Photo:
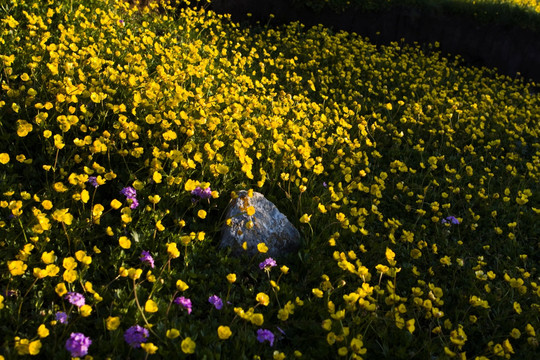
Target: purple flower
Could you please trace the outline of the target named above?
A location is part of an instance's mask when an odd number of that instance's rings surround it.
[[[126,330],[124,334],[124,339],[131,347],[135,348],[139,348],[142,343],[146,342],[149,335],[149,331],[143,327],[138,325],[134,325]]]
[[[62,311],[55,313],[55,317],[56,321],[57,321],[62,324],[67,324],[68,322],[68,315],[64,312],[60,312]]]
[[[89,176],[88,180],[86,181],[88,182],[95,188],[97,188],[99,185],[97,181],[97,177],[95,176]]]
[[[65,298],[70,303],[80,308],[81,307],[84,305],[85,305],[85,299],[83,295],[79,293],[75,292],[68,292]]]
[[[140,260],[144,263],[148,264],[151,268],[154,268],[154,260],[150,253],[148,251],[144,251],[144,249],[141,254]]]
[[[323,182],[323,187],[327,188],[325,187],[327,187],[327,183],[325,182]]]
[[[259,268],[262,270],[264,270],[269,271],[271,267],[277,266],[277,265],[276,261],[272,258],[268,258],[259,264]]]
[[[136,196],[136,191],[133,187],[129,186],[124,188],[119,192],[123,195],[129,200],[131,200],[130,208],[133,209],[137,208],[139,205],[138,199],[137,201]]]
[[[136,191],[133,187],[129,186],[124,188],[120,191],[121,194],[125,196],[129,199],[132,199],[136,197]]]
[[[182,296],[177,298],[174,301],[174,303],[179,305],[185,309],[187,310],[188,314],[191,314],[192,310],[192,303],[190,299]]]
[[[460,223],[460,221],[456,218],[453,216],[449,216],[444,219],[441,220],[442,225],[443,224],[450,223],[453,225],[459,225]]]
[[[265,342],[263,341],[268,341],[270,344],[270,346],[273,346],[274,340],[274,334],[269,330],[264,329],[261,329],[257,330],[257,340],[261,343]]]
[[[198,186],[193,191],[192,189],[191,194],[200,198],[201,199],[209,199],[212,195],[212,191],[210,187],[203,189],[202,188]]]
[[[212,295],[209,299],[208,301],[218,310],[221,310],[223,306],[223,302],[221,298],[216,295]]]
[[[67,350],[71,353],[71,357],[82,357],[88,354],[88,349],[92,342],[90,338],[81,333],[71,333],[70,338],[66,342],[65,346]]]
[[[133,209],[137,208],[139,205],[139,203],[137,199],[135,198],[131,198],[133,199],[129,199],[132,201],[130,205],[130,208]]]

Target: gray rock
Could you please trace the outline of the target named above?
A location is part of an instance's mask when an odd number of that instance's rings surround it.
[[[295,251],[300,247],[300,235],[298,231],[290,222],[285,215],[280,212],[275,205],[258,192],[253,192],[253,196],[249,197],[247,191],[242,190],[238,192],[238,197],[230,202],[226,214],[226,219],[230,219],[229,224],[225,223],[221,230],[221,236],[220,247],[230,247],[232,255],[239,255],[245,253],[252,256],[258,253],[257,245],[264,242],[268,248],[267,256],[276,257]],[[251,206],[255,207],[255,213],[249,217],[246,210]],[[247,242],[247,250],[242,250],[242,243]],[[252,220],[252,224],[248,223]]]

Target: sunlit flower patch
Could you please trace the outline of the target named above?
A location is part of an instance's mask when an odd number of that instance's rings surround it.
[[[463,67],[458,59],[446,59],[438,53],[436,44],[423,49],[392,44],[378,48],[356,35],[293,23],[279,28],[245,28],[209,11],[153,5],[142,9],[115,0],[65,1],[13,0],[2,6],[0,34],[0,265],[1,359],[35,355],[48,358],[183,358],[358,358],[502,358],[535,359],[539,346],[540,286],[538,271],[539,255],[540,99],[533,84],[498,76],[493,70]],[[235,258],[218,244],[228,201],[241,189],[261,192],[281,209],[302,234],[303,248],[288,256],[267,258],[270,243],[260,242],[256,256]]]

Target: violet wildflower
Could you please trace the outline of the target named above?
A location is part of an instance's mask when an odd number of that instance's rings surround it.
[[[208,301],[218,310],[221,310],[223,306],[223,302],[221,298],[216,295],[212,295],[209,299]]]
[[[131,200],[130,208],[133,209],[137,208],[139,206],[139,202],[136,198],[137,195],[136,191],[133,187],[129,186],[124,188],[119,192],[123,195],[129,200]]]
[[[192,189],[191,194],[200,198],[201,199],[209,199],[212,195],[212,191],[210,187],[203,189],[202,188],[198,186],[193,191]]]
[[[128,198],[133,198],[137,196],[136,191],[133,187],[129,186],[128,187],[124,187],[120,192],[120,193]]]
[[[453,216],[449,216],[444,219],[441,220],[441,223],[444,224],[449,223],[453,225],[459,225],[460,223],[460,221],[456,218]]]
[[[59,312],[56,313],[55,316],[56,321],[62,324],[67,324],[68,322],[68,315],[64,312],[59,311]]]
[[[81,307],[84,305],[85,305],[85,300],[84,295],[81,294],[76,292],[68,292],[65,298],[70,303],[80,308]]]
[[[92,342],[90,338],[81,333],[71,333],[70,338],[66,340],[65,348],[71,353],[71,357],[82,357],[88,354],[88,349]]]
[[[177,297],[174,301],[175,304],[179,305],[185,309],[187,310],[188,314],[191,314],[192,310],[192,303],[190,299],[183,296],[179,297]]]
[[[270,330],[264,329],[258,329],[257,332],[257,340],[261,343],[265,342],[263,341],[268,341],[270,344],[270,346],[273,346],[274,340],[274,335]]]
[[[88,182],[95,188],[97,188],[99,185],[97,181],[97,177],[95,176],[89,176],[88,180],[86,181]]]
[[[149,335],[149,331],[143,327],[138,325],[134,325],[126,330],[124,334],[124,339],[131,347],[136,348],[140,348],[141,344],[146,342]]]
[[[154,260],[150,253],[148,251],[144,251],[144,249],[141,254],[140,260],[144,263],[148,264],[151,268],[154,268]]]
[[[269,271],[271,267],[277,266],[277,264],[275,260],[273,258],[269,257],[259,264],[259,268],[262,270]]]

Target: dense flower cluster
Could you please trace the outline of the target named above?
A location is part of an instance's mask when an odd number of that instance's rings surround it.
[[[540,149],[540,97],[533,84],[497,75],[496,71],[462,66],[460,60],[441,57],[436,44],[421,48],[396,43],[378,47],[356,35],[296,23],[272,28],[246,28],[204,9],[170,8],[164,0],[143,8],[112,0],[14,0],[3,3],[0,18],[0,254],[0,320],[3,324],[0,354],[106,358],[181,357],[260,358],[383,358],[391,354],[421,358],[536,358],[540,341],[538,268]],[[303,245],[297,253],[275,259],[265,257],[272,244],[261,239],[256,256],[236,258],[217,244],[222,227],[234,222],[224,216],[228,203],[241,189],[260,192],[273,201],[301,232]],[[237,234],[257,230],[258,212],[246,207],[253,221]]]
[[[124,339],[131,347],[136,348],[140,348],[141,344],[146,342],[149,335],[149,331],[143,327],[138,325],[134,325],[126,330],[124,334]]]
[[[89,348],[92,343],[90,338],[81,333],[71,333],[70,337],[66,341],[65,347],[70,353],[72,357],[80,357],[84,356],[88,354]]]

